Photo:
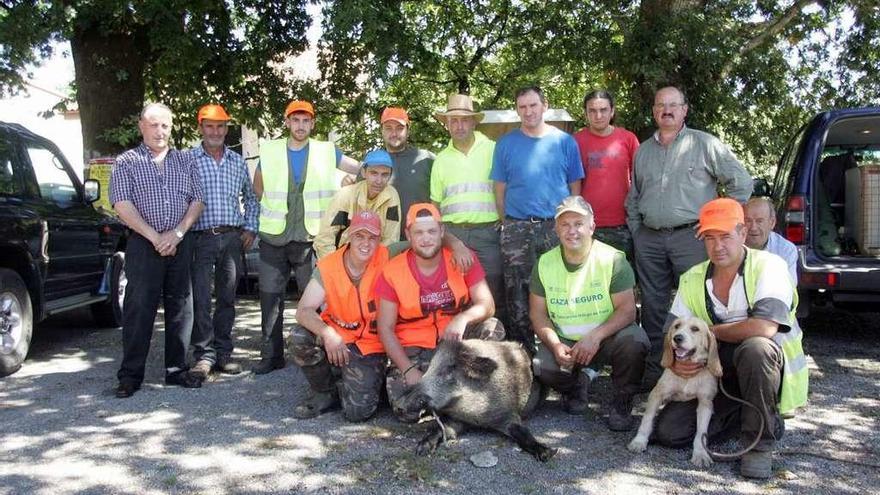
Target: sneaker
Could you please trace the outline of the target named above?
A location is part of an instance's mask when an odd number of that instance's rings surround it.
[[[231,356],[218,356],[217,361],[214,366],[214,370],[224,374],[235,375],[241,373],[242,369],[240,365],[232,360]]]
[[[633,400],[632,395],[616,394],[613,400],[611,410],[608,417],[608,425],[610,430],[615,431],[629,431],[633,429],[635,425],[635,419],[632,414]]]
[[[588,407],[589,392],[591,384],[591,378],[582,372],[579,372],[576,384],[572,392],[563,396],[563,409],[568,413],[574,415],[582,415],[587,411]]]
[[[140,387],[131,382],[119,382],[115,390],[115,396],[118,398],[127,398],[132,396]]]
[[[293,416],[298,419],[307,419],[316,417],[330,410],[339,405],[339,399],[337,394],[330,392],[318,392],[310,391],[309,397],[305,401],[294,408]]]
[[[740,468],[741,475],[748,478],[766,479],[772,477],[772,452],[768,451],[757,451],[753,450],[743,455]]]
[[[266,374],[278,369],[283,369],[285,366],[285,361],[282,357],[277,359],[262,359],[257,366],[253,368],[253,372],[258,375]]]
[[[190,368],[189,373],[194,377],[198,379],[203,381],[207,378],[211,371],[213,365],[210,361],[203,359],[197,361],[195,365]]]
[[[165,380],[166,385],[175,385],[187,388],[200,388],[202,385],[202,380],[193,375],[187,371],[177,371],[177,372],[166,375]]]

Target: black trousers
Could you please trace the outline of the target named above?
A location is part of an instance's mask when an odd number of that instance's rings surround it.
[[[125,272],[128,281],[123,306],[123,359],[117,375],[119,381],[140,385],[144,377],[144,372],[160,298],[165,309],[165,375],[186,369],[186,356],[192,329],[192,310],[190,269],[192,260],[192,237],[188,233],[178,245],[175,256],[160,256],[149,240],[138,234],[132,234],[127,243]]]

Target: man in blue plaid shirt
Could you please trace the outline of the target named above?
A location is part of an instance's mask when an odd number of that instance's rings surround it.
[[[141,387],[157,310],[161,297],[165,314],[165,383],[190,388],[200,388],[202,380],[188,371],[185,362],[191,334],[190,267],[192,260],[192,234],[186,234],[202,212],[203,202],[201,183],[190,154],[169,147],[173,118],[171,110],[160,102],[146,105],[140,116],[139,129],[143,137],[143,144],[118,156],[111,174],[110,200],[120,218],[133,232],[127,241],[125,272],[128,280],[123,307],[123,359],[117,375],[119,382],[115,392],[118,398],[128,398]]]
[[[193,356],[195,363],[189,372],[204,380],[213,369],[228,374],[239,374],[242,368],[230,358],[233,351],[232,328],[235,317],[235,294],[241,271],[241,254],[252,246],[258,227],[259,207],[245,162],[241,155],[229,149],[225,144],[230,117],[221,105],[211,104],[202,107],[197,114],[198,130],[202,137],[202,143],[190,150],[202,183],[205,200],[205,209],[194,226],[194,255],[192,274],[194,321],[192,338]],[[211,302],[212,285],[216,301],[212,319]]]

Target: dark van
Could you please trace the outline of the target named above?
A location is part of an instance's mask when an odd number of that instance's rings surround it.
[[[771,195],[777,205],[777,230],[799,248],[798,268],[801,316],[805,316],[811,304],[828,304],[856,311],[878,311],[880,307],[880,107],[832,110],[820,113],[800,129],[787,145],[774,178]]]

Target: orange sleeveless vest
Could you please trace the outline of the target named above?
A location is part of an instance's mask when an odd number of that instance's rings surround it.
[[[344,267],[343,254],[350,247],[346,245],[321,259],[317,263],[325,291],[326,307],[321,314],[322,320],[336,330],[346,344],[354,343],[363,355],[385,352],[377,332],[376,317],[377,305],[373,293],[374,284],[377,276],[389,260],[388,249],[382,245],[378,246],[362,277],[358,288],[352,283]]]
[[[431,349],[435,348],[447,325],[454,316],[468,307],[470,302],[469,291],[463,275],[453,264],[451,253],[447,248],[442,248],[442,257],[447,276],[447,282],[454,295],[455,301],[454,306],[442,308],[429,313],[423,313],[420,301],[420,288],[410,268],[407,258],[409,249],[395,257],[384,267],[383,274],[386,280],[395,290],[399,299],[397,323],[395,329],[396,335],[403,347],[414,346]]]

